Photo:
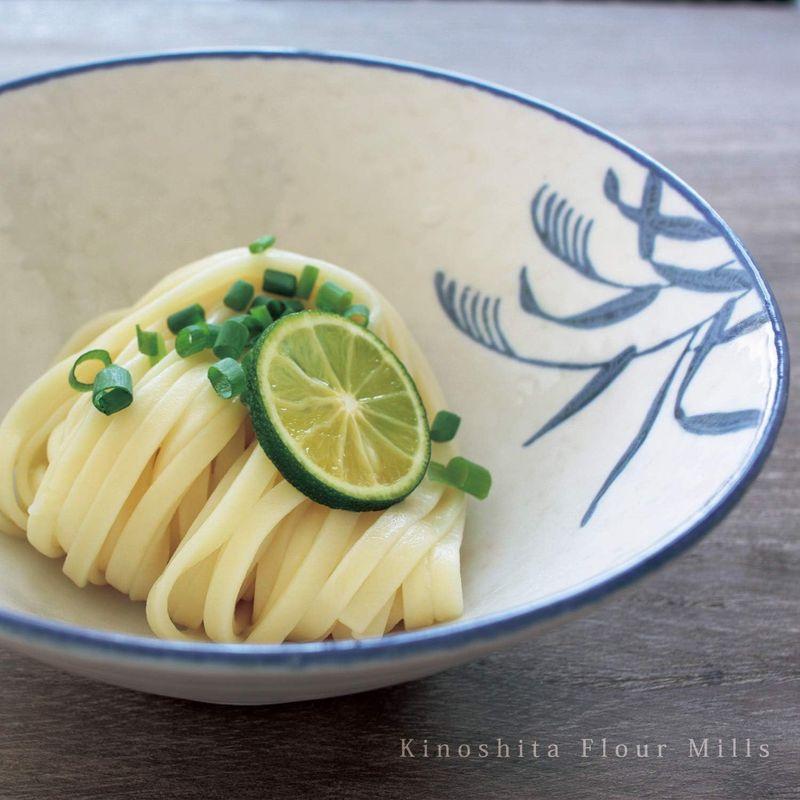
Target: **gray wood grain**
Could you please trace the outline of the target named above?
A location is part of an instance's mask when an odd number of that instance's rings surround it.
[[[795,392],[779,443],[758,481],[730,517],[699,545],[624,596],[526,645],[417,683],[348,698],[265,709],[216,708],[134,694],[64,675],[0,650],[0,797],[234,798],[324,795],[363,797],[659,798],[800,798],[800,653],[798,627],[800,414]],[[73,61],[162,48],[241,45],[288,45],[358,51],[415,60],[479,75],[555,102],[623,135],[673,168],[713,204],[747,243],[777,293],[795,352],[800,311],[800,18],[795,9],[478,3],[103,3],[3,2],[0,6],[0,79]],[[456,744],[533,739],[561,744],[560,759],[400,759],[402,737]],[[770,758],[686,758],[688,737],[767,742]],[[668,743],[669,758],[579,758],[581,737],[611,742]]]

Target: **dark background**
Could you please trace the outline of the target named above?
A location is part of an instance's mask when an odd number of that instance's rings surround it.
[[[781,437],[760,478],[726,521],[687,554],[624,594],[528,644],[419,682],[353,697],[273,708],[219,708],[140,695],[68,676],[0,649],[0,797],[243,798],[328,796],[422,798],[466,797],[752,800],[800,798],[800,654],[798,620],[800,414],[793,393]],[[145,3],[121,2],[0,2],[0,80],[61,64],[143,50],[213,46],[296,46],[354,51],[413,60],[478,75],[554,102],[613,130],[673,168],[707,199],[744,239],[777,294],[795,353],[798,349],[800,226],[800,19],[796,9],[757,4],[747,6],[660,4],[241,2]],[[560,759],[400,759],[400,739],[410,737],[452,744],[536,738],[561,745]],[[611,743],[667,743],[664,759],[579,758],[579,739],[605,737]],[[770,757],[688,759],[688,737],[768,743]]]

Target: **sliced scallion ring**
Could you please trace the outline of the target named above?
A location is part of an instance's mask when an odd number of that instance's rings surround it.
[[[263,252],[275,244],[277,238],[273,235],[264,235],[249,245],[249,251],[253,254],[258,254]]]
[[[316,307],[320,310],[334,313],[341,314],[352,304],[352,292],[331,281],[325,281],[319,289],[316,296]]]
[[[230,358],[237,359],[241,356],[250,338],[250,329],[242,322],[234,318],[224,321],[213,345],[213,352],[220,359]]]
[[[201,305],[195,303],[170,315],[167,319],[168,328],[172,333],[177,335],[181,330],[189,325],[200,323],[205,321],[205,311]]]
[[[343,313],[343,316],[356,324],[366,328],[369,324],[370,312],[367,306],[360,304],[350,305]]]
[[[246,281],[239,279],[231,286],[225,296],[223,301],[226,306],[237,311],[244,311],[252,300],[255,291],[253,285]]]
[[[288,299],[284,301],[285,309],[283,314],[297,313],[305,310],[304,304],[300,301],[296,299]]]
[[[92,404],[105,415],[112,415],[130,406],[133,400],[132,376],[128,370],[120,366],[112,364],[101,370],[94,379]]]
[[[492,483],[491,474],[487,469],[463,457],[454,457],[448,463],[446,467],[438,462],[430,462],[428,470],[428,477],[432,480],[443,483],[472,495],[478,499],[483,500],[488,496]]]
[[[479,499],[485,499],[488,495],[491,488],[491,475],[487,469],[476,463],[462,457],[453,457],[447,465],[447,475],[453,485],[465,492],[474,496]]]
[[[136,329],[138,349],[140,353],[148,356],[152,366],[159,362],[166,354],[166,347],[163,336],[159,332],[143,330],[137,323]]]
[[[225,358],[208,368],[208,375],[209,380],[216,393],[223,399],[231,399],[239,395],[244,391],[246,384],[245,372],[241,364],[233,358]]]
[[[213,346],[216,336],[211,330],[209,325],[204,322],[187,326],[180,331],[177,336],[175,342],[175,349],[179,356],[183,358],[187,358]]]
[[[315,284],[319,274],[319,268],[312,265],[305,265],[302,271],[297,284],[296,297],[303,299],[308,299],[312,293]]]
[[[437,442],[447,442],[452,440],[455,436],[460,425],[461,419],[458,415],[448,411],[442,410],[437,413],[430,428],[431,440]]]
[[[429,463],[427,474],[429,479],[441,483],[448,483],[446,468],[445,464],[431,460]]]
[[[93,390],[93,383],[88,383],[80,381],[76,375],[77,368],[82,364],[89,361],[99,361],[106,367],[111,366],[112,360],[108,351],[101,349],[95,349],[84,353],[76,359],[69,374],[69,383],[72,388],[80,392],[88,392]]]
[[[253,305],[250,310],[250,315],[258,321],[263,329],[269,327],[274,321],[266,305],[258,304],[260,305]]]
[[[288,297],[293,297],[297,289],[297,280],[294,274],[269,268],[265,270],[263,278],[263,290],[270,293],[277,294]]]
[[[268,311],[273,320],[279,319],[285,312],[287,307],[284,301],[273,298],[268,301],[267,306]]]

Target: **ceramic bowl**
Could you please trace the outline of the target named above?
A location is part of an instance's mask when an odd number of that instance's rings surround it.
[[[363,274],[397,304],[427,353],[455,410],[465,418],[460,447],[492,469],[495,490],[485,503],[471,502],[463,551],[465,615],[453,624],[366,641],[258,646],[173,643],[151,637],[142,607],[108,589],[77,590],[62,574],[59,562],[46,559],[22,541],[0,536],[0,635],[4,644],[74,673],[149,692],[222,703],[271,703],[350,693],[424,676],[525,638],[636,579],[696,541],[730,509],[762,464],[776,436],[788,392],[786,341],[776,304],[747,251],[717,213],[673,174],[618,138],[547,104],[477,80],[408,64],[347,55],[290,51],[171,53],[77,66],[0,86],[0,341],[5,342],[1,410],[43,369],[69,332],[98,311],[128,304],[167,271],[205,254],[245,243],[266,230],[278,233],[281,246],[327,259]]]

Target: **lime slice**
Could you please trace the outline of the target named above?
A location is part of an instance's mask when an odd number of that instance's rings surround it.
[[[430,458],[430,438],[426,414],[415,384],[399,359],[375,334],[338,315],[315,310],[284,316],[261,336],[247,361],[248,399],[257,437],[264,450],[285,478],[312,500],[330,507],[355,511],[384,509],[406,497],[423,480]]]

